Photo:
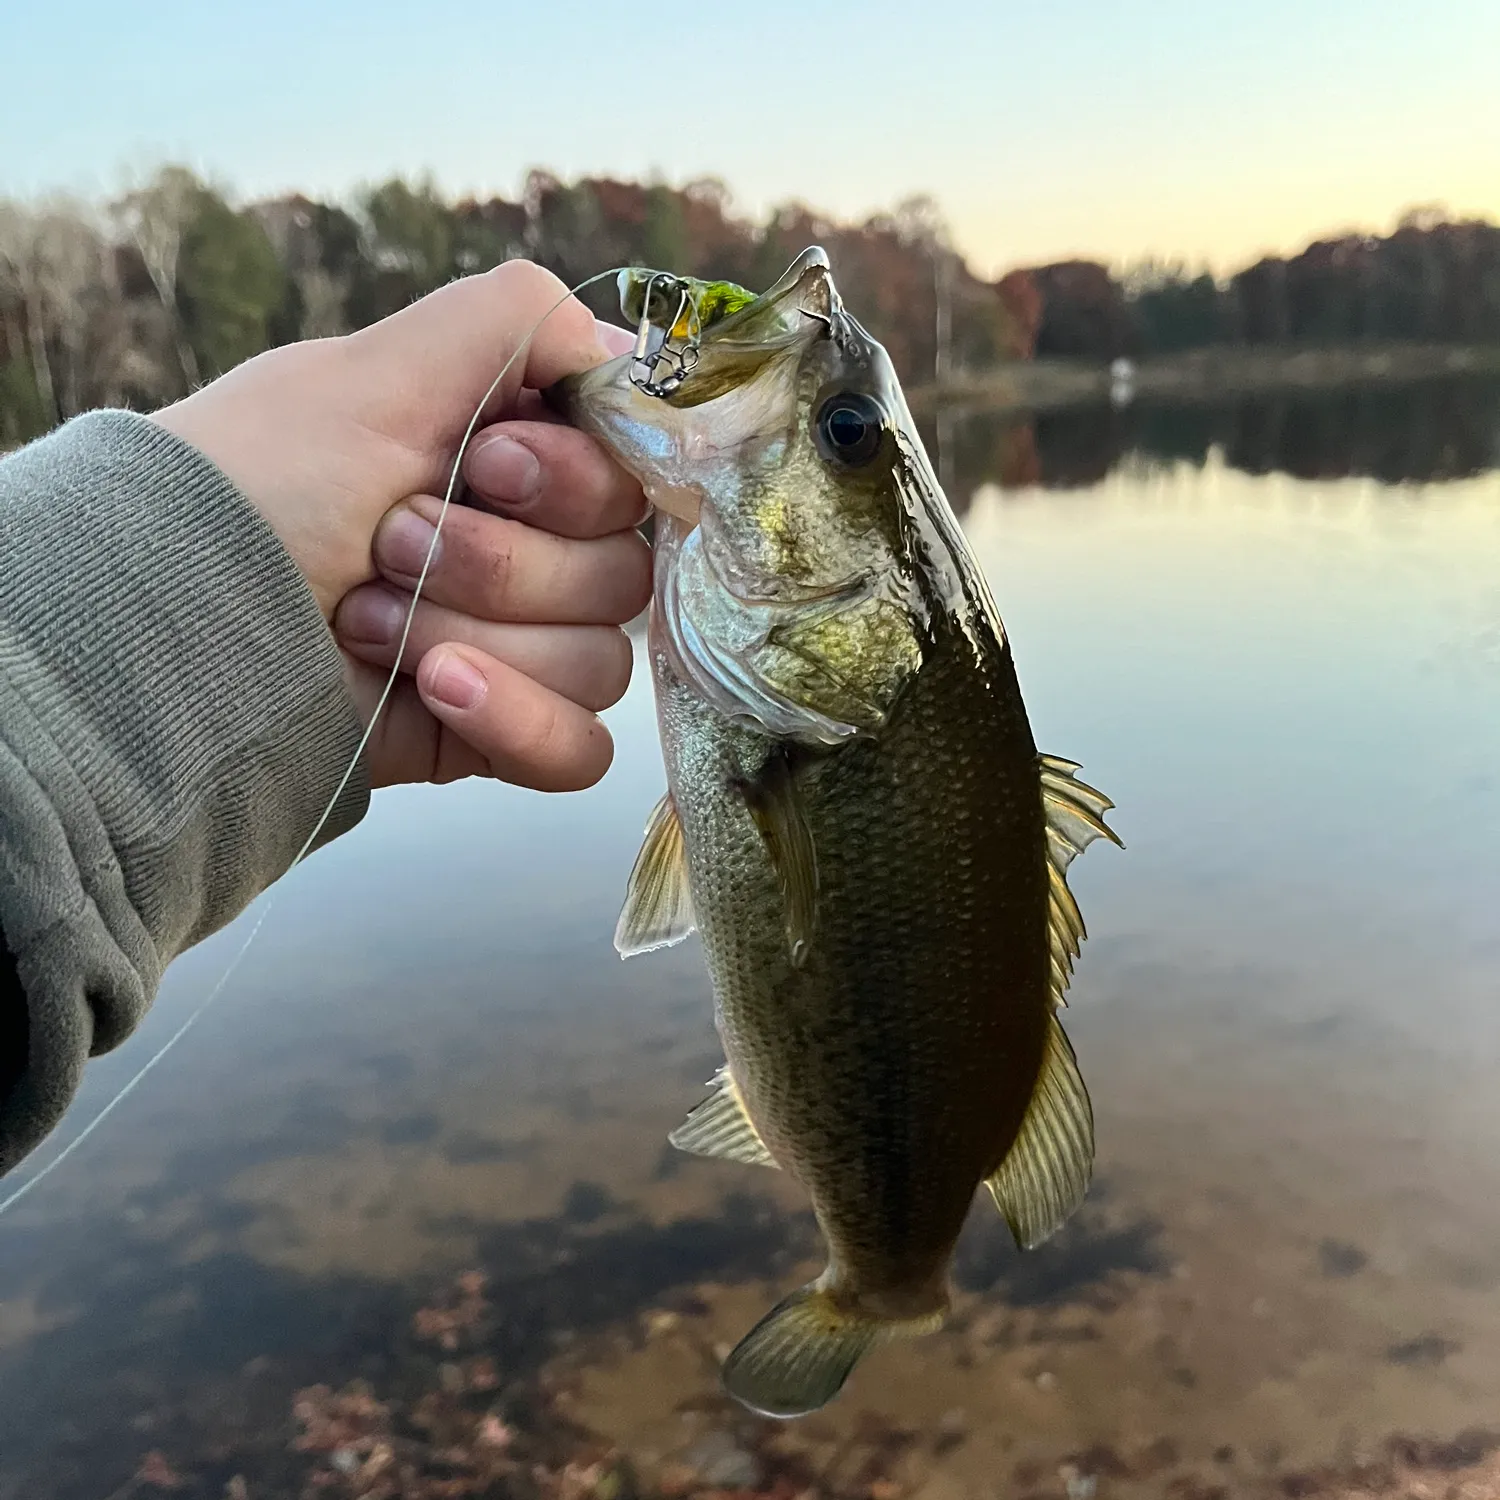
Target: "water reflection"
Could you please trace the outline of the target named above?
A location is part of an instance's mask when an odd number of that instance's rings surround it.
[[[1038,415],[976,411],[953,416],[944,476],[959,504],[979,486],[1070,488],[1093,486],[1126,457],[1149,463],[1187,462],[1201,468],[1216,449],[1229,467],[1253,474],[1284,473],[1309,480],[1368,476],[1386,483],[1424,483],[1478,475],[1500,462],[1500,381],[1467,379],[1438,380],[1415,387],[1282,394],[1244,399],[1232,405],[1143,403],[1119,408],[1106,405],[1071,408]]]
[[[611,717],[621,754],[604,786],[567,800],[478,786],[382,793],[365,827],[298,870],[227,998],[93,1144],[0,1228],[0,1500],[155,1494],[167,1464],[186,1498],[376,1495],[380,1454],[405,1497],[757,1489],[891,1500],[935,1486],[952,1495],[1336,1494],[1349,1475],[1477,1474],[1497,1448],[1487,1431],[1500,1378],[1500,1009],[1500,853],[1500,473],[1457,478],[1493,441],[1494,396],[1465,391],[1398,409],[1334,403],[1342,418],[1206,413],[1190,440],[1145,411],[1068,419],[1156,446],[1114,449],[1101,478],[1058,497],[1069,446],[1044,422],[1029,429],[1045,482],[1023,486],[994,456],[1014,421],[959,420],[964,518],[1006,615],[1038,739],[1114,796],[1127,851],[1091,850],[1074,879],[1091,930],[1069,1018],[1099,1119],[1099,1182],[1083,1212],[1051,1246],[1020,1258],[991,1212],[977,1211],[960,1248],[955,1326],[930,1340],[882,1351],[836,1409],[788,1429],[746,1418],[716,1394],[716,1354],[814,1266],[805,1203],[780,1174],[684,1158],[663,1143],[718,1062],[700,961],[690,947],[621,964],[608,944],[623,880],[662,777],[645,679]],[[74,1125],[180,1020],[239,942],[239,927],[179,963],[139,1038],[93,1068]],[[1370,477],[1297,479],[1298,462]],[[1233,433],[1282,433],[1257,449]]]

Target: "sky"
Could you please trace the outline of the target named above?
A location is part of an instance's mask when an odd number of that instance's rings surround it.
[[[259,0],[251,6],[175,0],[125,7],[116,0],[0,0],[0,194],[28,197],[57,189],[105,197],[166,159],[186,162],[247,198],[296,189],[337,198],[394,173],[430,173],[445,191],[516,195],[528,168],[670,180],[719,176],[748,216],[794,198],[840,217],[861,217],[917,194],[931,194],[978,272],[1084,254],[1121,266],[1151,255],[1221,270],[1339,229],[1387,230],[1414,203],[1500,219],[1500,10],[1497,0],[1032,0],[923,0],[764,0],[750,8],[676,2],[630,7],[566,0],[439,7],[395,0]]]

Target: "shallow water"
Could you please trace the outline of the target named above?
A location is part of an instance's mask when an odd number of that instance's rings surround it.
[[[880,1349],[827,1414],[784,1430],[743,1417],[716,1397],[714,1357],[814,1264],[804,1205],[779,1173],[677,1157],[663,1143],[718,1062],[697,946],[620,963],[609,944],[620,892],[662,777],[645,675],[610,718],[620,755],[602,787],[564,800],[482,785],[380,793],[365,825],[286,880],[260,941],[220,1003],[86,1150],[0,1224],[0,1497],[109,1496],[156,1449],[183,1475],[185,1495],[298,1495],[312,1459],[291,1452],[293,1391],[362,1377],[398,1404],[440,1378],[410,1319],[466,1266],[489,1275],[485,1352],[503,1368],[496,1411],[562,1458],[597,1441],[629,1453],[646,1489],[728,1443],[741,1489],[789,1475],[818,1492],[900,1495],[1154,1493],[1174,1479],[1256,1494],[1288,1471],[1351,1462],[1397,1431],[1443,1438],[1491,1420],[1500,1377],[1500,851],[1500,429],[1493,390],[1265,413],[1091,413],[1108,438],[1101,474],[1079,476],[1075,447],[1034,425],[959,415],[949,435],[954,497],[1002,607],[1038,741],[1112,796],[1126,851],[1094,845],[1071,876],[1090,929],[1066,1018],[1097,1109],[1099,1184],[1080,1217],[1052,1245],[1018,1258],[991,1213],[977,1210],[961,1250],[956,1326],[932,1339]],[[242,937],[242,923],[176,965],[142,1033],[92,1071],[57,1147],[201,998]],[[1247,452],[1245,431],[1320,434]]]

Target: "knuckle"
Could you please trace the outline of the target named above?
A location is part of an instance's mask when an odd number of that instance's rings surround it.
[[[629,618],[633,618],[648,606],[652,597],[653,575],[653,559],[650,547],[637,532],[626,533],[626,540],[630,548],[624,573],[626,581],[626,601],[630,608]]]
[[[623,630],[609,629],[599,646],[594,689],[583,706],[595,711],[612,707],[624,697],[632,677],[634,661],[633,646]]]
[[[524,721],[524,728],[518,735],[515,750],[517,758],[534,773],[545,779],[561,764],[566,764],[571,738],[565,720],[564,706],[561,700],[549,694],[539,700]]]
[[[559,298],[569,290],[557,276],[534,261],[519,258],[502,262],[487,273],[498,290],[508,296],[522,297],[528,301],[545,297]]]
[[[591,561],[596,573],[600,603],[609,610],[606,617],[610,624],[624,624],[638,616],[649,605],[652,595],[652,554],[644,539],[634,532],[620,532],[592,543]]]
[[[496,530],[486,548],[484,556],[485,587],[492,603],[497,606],[506,605],[515,591],[521,570],[518,555],[521,549],[521,533],[506,525]]]
[[[525,735],[518,757],[529,784],[542,791],[560,792],[582,790],[598,782],[612,759],[612,740],[602,723],[559,698],[538,705],[538,710]]]
[[[572,790],[583,790],[598,783],[607,772],[613,760],[614,752],[613,738],[603,723],[597,720],[591,720],[581,746],[577,764],[577,772]]]

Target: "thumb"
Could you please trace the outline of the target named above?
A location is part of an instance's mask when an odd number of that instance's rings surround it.
[[[555,275],[530,261],[509,261],[487,272],[454,281],[348,338],[356,374],[356,398],[362,422],[439,467],[418,488],[444,480],[457,446],[482,399],[512,356],[516,358],[485,405],[480,425],[513,408],[522,386],[538,389],[613,357],[592,314]]]

